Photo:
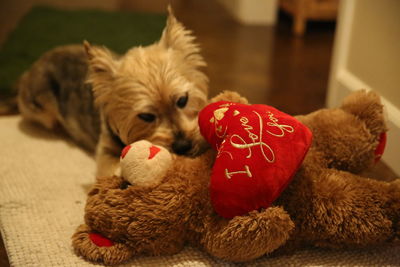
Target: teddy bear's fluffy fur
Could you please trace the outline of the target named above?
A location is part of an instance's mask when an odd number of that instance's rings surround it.
[[[89,193],[85,213],[85,224],[79,227],[73,237],[73,246],[77,254],[91,261],[116,264],[138,255],[160,255],[178,253],[186,243],[200,248],[216,257],[231,261],[248,261],[272,252],[307,245],[337,248],[370,246],[398,239],[400,235],[400,181],[386,183],[356,175],[373,164],[381,133],[386,131],[383,115],[383,108],[377,95],[371,92],[359,91],[347,97],[340,108],[320,110],[297,118],[313,131],[313,143],[303,163],[291,183],[271,207],[227,220],[214,213],[209,197],[209,178],[215,155],[212,150],[194,159],[177,156],[161,183],[149,187],[128,186],[122,177],[100,177]],[[99,233],[114,242],[111,247],[97,247],[88,236],[93,232]],[[214,100],[232,100],[232,94],[223,94]]]

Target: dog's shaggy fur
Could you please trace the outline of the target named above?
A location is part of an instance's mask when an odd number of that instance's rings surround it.
[[[207,94],[208,78],[198,69],[206,65],[191,34],[174,16],[170,10],[166,27],[159,41],[146,47],[134,47],[121,57],[102,47],[93,46],[86,42],[82,45],[62,46],[46,53],[21,77],[18,87],[18,104],[20,112],[25,118],[38,122],[51,130],[60,125],[76,141],[88,149],[96,152],[98,176],[112,175],[118,169],[119,155],[124,145],[144,138],[155,144],[163,146],[175,153],[190,156],[198,155],[205,149],[206,145],[198,130],[197,117],[198,111],[207,103]]]

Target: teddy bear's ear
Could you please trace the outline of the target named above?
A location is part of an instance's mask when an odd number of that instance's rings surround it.
[[[172,156],[168,150],[160,146],[155,146],[147,141],[143,140],[134,143],[125,147],[122,152],[120,161],[121,163],[121,169],[122,177],[133,185],[147,187],[156,185],[160,183],[164,177],[165,174],[172,164]]]

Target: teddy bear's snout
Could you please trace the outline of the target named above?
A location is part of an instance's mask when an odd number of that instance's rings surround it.
[[[158,184],[163,176],[172,164],[172,158],[170,152],[163,147],[154,145],[148,141],[142,140],[129,145],[124,148],[122,152],[120,161],[121,165],[121,172],[123,179],[130,183],[121,185],[126,189],[129,185],[140,186],[154,186]]]

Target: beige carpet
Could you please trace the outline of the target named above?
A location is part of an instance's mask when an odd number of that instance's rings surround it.
[[[39,128],[21,122],[20,116],[0,117],[0,227],[9,258],[11,266],[21,267],[34,266],[93,266],[74,255],[70,243],[70,238],[77,226],[83,222],[83,211],[86,197],[85,192],[94,179],[94,173],[95,165],[93,159],[78,148],[62,139]],[[294,254],[271,258],[265,257],[244,266],[400,266],[400,246],[366,250],[344,251],[334,251],[314,249],[299,251]],[[213,259],[200,251],[189,247],[177,255],[165,257],[142,257],[135,259],[125,266],[234,266],[234,265]]]

